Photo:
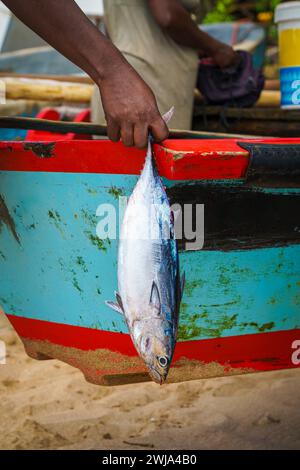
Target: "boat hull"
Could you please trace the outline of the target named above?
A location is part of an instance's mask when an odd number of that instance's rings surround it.
[[[21,338],[28,354],[37,359],[57,358],[79,368],[90,382],[109,385],[148,380],[148,375],[132,344],[124,319],[105,305],[105,300],[111,299],[117,285],[117,258],[119,215],[123,198],[130,195],[143,164],[145,152],[104,141],[63,141],[54,143],[22,142],[0,143],[0,303],[9,320]],[[203,247],[187,249],[187,239],[180,242],[180,265],[186,276],[186,285],[182,302],[177,345],[169,378],[170,382],[206,377],[294,367],[300,366],[300,231],[296,230],[300,191],[298,183],[288,177],[279,182],[250,183],[247,175],[250,159],[249,152],[234,139],[223,140],[171,141],[155,148],[156,159],[171,201],[183,204],[204,204],[205,238]],[[116,236],[110,233],[108,238],[98,238],[97,227],[103,216],[103,205],[109,205],[117,222]],[[298,139],[288,142],[297,145]]]

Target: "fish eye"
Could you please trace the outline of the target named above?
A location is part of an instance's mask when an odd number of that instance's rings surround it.
[[[158,359],[158,361],[161,367],[165,368],[168,364],[168,358],[165,356],[159,356]]]

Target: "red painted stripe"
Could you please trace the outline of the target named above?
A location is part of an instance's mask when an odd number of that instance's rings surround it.
[[[31,171],[89,173],[97,173],[138,174],[142,167],[144,158],[144,151],[133,149],[129,150],[119,143],[115,144],[108,141],[68,141],[59,141],[54,143],[53,152],[51,158],[42,158],[29,149],[30,142],[4,142],[0,143],[0,170],[13,171]],[[42,145],[47,144],[44,141]],[[34,145],[38,144],[34,141]]]
[[[268,370],[295,367],[292,363],[291,358],[293,351],[291,345],[296,340],[300,340],[300,329],[256,334],[181,342],[177,344],[174,357],[175,361],[185,358],[207,362],[216,362],[233,367],[251,368],[257,370]],[[136,352],[129,335],[75,326],[25,318],[12,315],[7,315],[11,323],[21,337],[46,341],[65,346],[72,347],[87,351],[102,348],[109,349],[130,356],[136,356]]]
[[[0,142],[0,170],[11,171],[30,171],[91,173],[128,174],[140,174],[144,161],[145,151],[132,148],[126,148],[120,143],[114,143],[105,140],[99,141],[60,141],[54,143],[53,156],[49,158],[42,158],[28,148],[29,142]],[[215,140],[200,139],[196,140],[168,140],[164,142],[163,146],[155,145],[156,158],[159,169],[161,175],[171,179],[183,180],[188,179],[211,179],[240,178],[244,176],[249,160],[248,153],[237,144],[237,139],[219,139]],[[274,143],[300,143],[300,139],[255,139],[255,142]]]

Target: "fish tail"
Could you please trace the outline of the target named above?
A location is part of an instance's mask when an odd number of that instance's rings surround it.
[[[153,167],[154,160],[153,159],[153,153],[152,149],[153,137],[150,135],[149,134],[148,140],[148,144],[146,157],[144,167],[142,173],[148,172],[147,171],[147,170],[151,170]]]
[[[154,139],[150,131],[148,138],[148,142],[147,153],[144,166],[143,173],[148,169],[152,169],[156,170],[155,161],[153,155],[152,144],[153,146]],[[163,120],[168,124],[172,117],[174,113],[174,107],[172,107],[168,112],[163,115]]]
[[[149,134],[148,140],[147,153],[146,157],[146,161],[151,160],[152,160],[153,156],[152,150],[153,138],[151,134]]]

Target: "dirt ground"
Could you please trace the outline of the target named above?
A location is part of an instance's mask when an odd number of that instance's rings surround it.
[[[0,449],[293,449],[300,449],[300,369],[194,381],[163,386],[149,383],[112,387],[97,386],[86,383],[80,371],[58,361],[35,361],[26,356],[21,343],[3,315],[0,315],[0,338],[7,343],[7,365],[0,365]]]

